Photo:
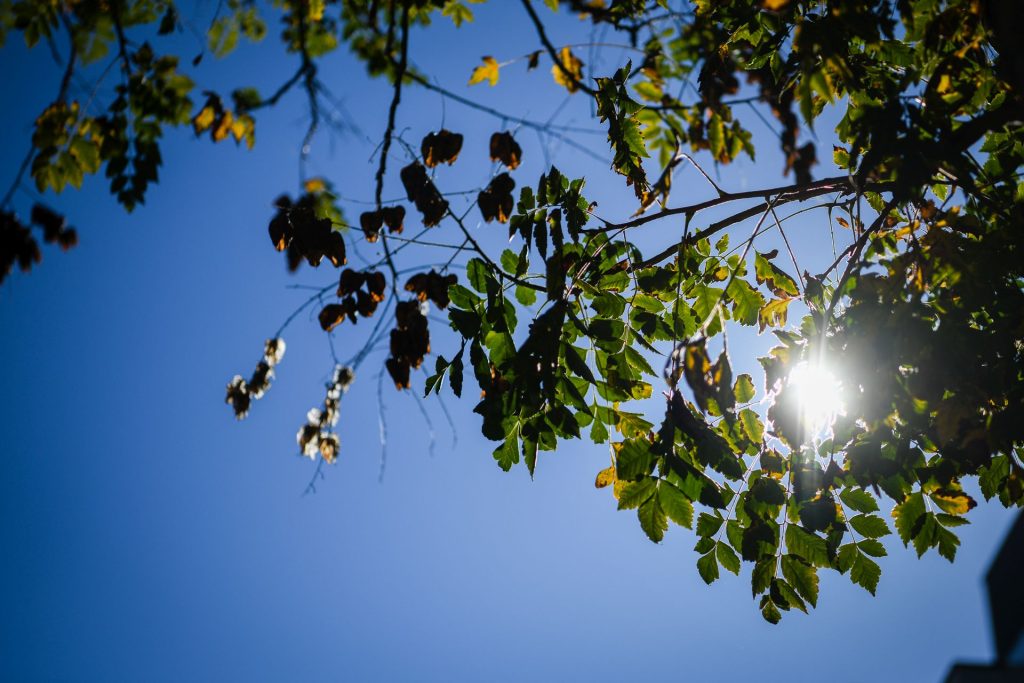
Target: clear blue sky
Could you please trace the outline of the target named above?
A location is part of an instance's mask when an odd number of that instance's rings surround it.
[[[820,607],[809,616],[790,614],[775,628],[763,621],[749,595],[749,567],[707,588],[695,572],[694,534],[674,527],[660,546],[646,540],[631,512],[617,512],[610,492],[593,489],[593,476],[608,463],[608,448],[577,441],[542,457],[535,481],[520,467],[505,475],[495,466],[472,409],[472,389],[461,402],[448,397],[457,443],[435,401],[425,403],[437,436],[431,456],[429,430],[412,397],[385,388],[388,468],[381,484],[376,373],[384,355],[373,355],[342,402],[342,456],[312,496],[302,496],[313,467],[298,457],[294,436],[308,409],[319,404],[332,363],[324,334],[304,314],[284,333],[289,347],[273,386],[244,422],[236,423],[222,397],[230,376],[252,372],[266,338],[307,295],[288,284],[325,284],[337,275],[326,266],[289,277],[265,234],[274,197],[297,189],[297,149],[305,124],[302,96],[297,92],[258,117],[256,150],[248,152],[176,131],[167,135],[161,179],[142,208],[127,216],[109,198],[103,178],[88,179],[84,190],[46,198],[78,227],[81,245],[65,255],[46,247],[43,263],[28,275],[15,273],[0,291],[0,577],[0,678],[7,680],[624,680],[656,679],[721,680],[940,681],[953,660],[987,661],[993,655],[981,579],[1012,518],[996,504],[974,509],[954,566],[932,554],[922,560],[891,541],[877,598],[832,573],[823,573]],[[464,87],[471,69],[485,53],[504,60],[536,48],[518,3],[501,1],[477,9],[476,25],[414,35],[412,58],[451,89],[512,113],[545,120],[564,102],[545,66],[529,75],[522,62],[504,69],[499,87]],[[361,132],[316,137],[310,169],[333,178],[348,200],[372,199],[372,148],[383,132],[389,88],[368,80],[355,60],[340,52],[323,63],[322,77],[342,99]],[[56,93],[60,72],[44,49],[30,54],[13,38],[1,52],[0,187],[6,188],[28,144],[33,119]],[[467,136],[462,160],[438,172],[445,189],[472,189],[486,181],[486,137],[502,123],[412,88],[404,96],[398,125],[410,142],[442,124]],[[269,92],[297,66],[280,56],[273,19],[268,43],[216,64],[209,56],[195,73],[199,89],[254,84]],[[550,159],[569,175],[585,175],[603,216],[629,215],[628,194],[605,167],[554,143]],[[781,163],[770,139],[762,137],[763,157],[719,171],[729,188],[779,184]],[[545,163],[536,137],[523,131],[524,165],[513,174],[519,184],[535,182]],[[586,27],[564,14],[549,21],[555,43],[588,42]],[[748,334],[730,346],[741,367],[771,342]],[[796,239],[810,251],[824,245],[823,221],[802,223]],[[339,356],[354,354],[367,327],[338,329]],[[593,127],[579,97],[562,112],[558,121]],[[490,248],[500,249],[504,226],[476,224],[470,226]],[[679,196],[707,192],[691,168],[676,177]],[[456,340],[433,323],[434,351],[451,355]],[[398,197],[402,149],[395,150],[386,195]],[[457,227],[446,223],[431,234],[438,241],[458,241]],[[680,228],[660,224],[650,229],[652,244]],[[21,192],[17,207],[27,215],[33,193]],[[347,200],[342,207],[354,221],[363,206]],[[185,35],[177,46],[193,55],[194,43]],[[580,137],[601,151],[602,136]]]

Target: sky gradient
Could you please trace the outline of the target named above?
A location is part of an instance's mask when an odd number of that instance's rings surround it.
[[[695,571],[694,533],[674,526],[660,546],[646,540],[632,512],[617,512],[610,491],[593,489],[594,474],[609,463],[608,446],[564,441],[556,453],[542,453],[533,482],[522,466],[503,474],[479,430],[470,383],[461,402],[444,391],[455,434],[434,399],[425,402],[430,428],[411,395],[396,394],[384,378],[387,470],[379,483],[381,447],[377,385],[384,354],[372,355],[341,404],[341,456],[312,495],[302,496],[314,468],[296,455],[295,434],[309,408],[319,405],[333,364],[325,336],[304,313],[283,334],[289,346],[272,388],[241,423],[222,402],[231,375],[251,373],[272,331],[309,295],[288,285],[324,284],[337,276],[329,265],[290,276],[265,235],[275,197],[298,188],[297,148],[305,127],[304,100],[298,92],[258,116],[254,151],[197,139],[185,128],[167,135],[161,177],[142,207],[128,216],[109,198],[103,178],[88,178],[84,190],[45,198],[78,228],[81,245],[65,254],[46,246],[42,263],[29,274],[14,273],[0,290],[0,502],[0,680],[666,680],[940,681],[954,660],[989,661],[993,656],[982,579],[1013,514],[989,503],[972,510],[955,565],[932,553],[921,560],[890,537],[877,598],[832,572],[822,572],[820,606],[808,616],[790,612],[777,627],[763,622],[749,593],[749,569],[706,587]],[[412,59],[454,91],[515,114],[593,128],[585,102],[569,101],[550,82],[547,65],[528,75],[522,62],[506,68],[498,88],[463,85],[482,54],[506,59],[536,48],[518,4],[499,2],[475,8],[478,22],[457,32],[445,23],[413,36]],[[373,148],[382,135],[390,90],[342,50],[325,61],[320,75],[343,101],[355,130],[315,138],[309,172],[334,179],[350,221],[372,196]],[[14,35],[0,53],[0,91],[10,95],[0,113],[0,187],[6,189],[28,145],[33,119],[56,93],[60,72],[44,49],[29,53]],[[467,136],[462,159],[438,173],[450,189],[478,188],[488,175],[486,138],[503,123],[411,87],[403,98],[398,128],[411,143],[442,124]],[[252,84],[268,93],[296,69],[279,51],[272,22],[267,42],[217,63],[209,55],[195,72],[198,90]],[[588,192],[612,218],[630,214],[629,191],[599,163],[554,142],[548,158],[570,177],[588,175]],[[718,170],[721,182],[734,189],[781,184],[781,165],[771,140],[762,138],[763,156]],[[772,341],[752,333],[729,340],[735,367],[749,372]],[[533,185],[546,164],[538,138],[523,130],[524,164],[512,176]],[[548,27],[557,43],[592,41],[584,25],[562,13]],[[475,209],[469,227],[498,254],[506,227],[479,223]],[[692,168],[679,171],[676,193],[696,197],[708,191]],[[358,351],[362,329],[340,328],[334,340],[343,359]],[[432,350],[450,356],[456,341],[435,315]],[[806,249],[824,249],[828,235],[807,221],[798,238]],[[394,152],[386,197],[399,197],[400,148]],[[430,237],[457,242],[457,228],[446,222]],[[36,197],[22,191],[16,205],[25,215]],[[183,35],[178,45],[190,57],[195,44]],[[372,260],[374,246],[361,244],[358,252]],[[597,151],[603,136],[583,136]],[[419,262],[447,259],[443,250]]]

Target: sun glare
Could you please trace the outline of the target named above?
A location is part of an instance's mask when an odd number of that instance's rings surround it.
[[[791,386],[795,389],[805,433],[811,436],[817,436],[830,427],[838,414],[843,410],[840,383],[824,363],[800,362],[790,371],[789,380]]]

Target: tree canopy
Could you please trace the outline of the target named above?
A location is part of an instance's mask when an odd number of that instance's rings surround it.
[[[34,267],[43,256],[38,240],[73,248],[78,233],[45,203],[19,206],[15,191],[24,180],[56,193],[102,171],[116,200],[131,212],[158,181],[164,130],[188,125],[197,137],[252,147],[261,134],[260,113],[287,97],[305,98],[311,116],[299,149],[300,185],[272,201],[265,228],[289,270],[330,271],[329,282],[284,318],[250,376],[231,379],[226,401],[239,419],[264,395],[285,355],[284,331],[305,311],[315,308],[321,329],[355,351],[348,363],[335,358],[326,394],[297,434],[298,450],[322,469],[344,455],[336,429],[342,399],[364,362],[378,363],[398,390],[471,397],[498,467],[529,470],[566,438],[611,445],[611,462],[595,476],[652,541],[661,542],[671,523],[696,530],[697,572],[708,583],[749,563],[752,589],[765,620],[817,605],[820,571],[835,570],[874,594],[891,529],[920,556],[933,550],[952,562],[959,544],[955,531],[976,504],[965,483],[1007,507],[1024,503],[1024,187],[1019,174],[1024,155],[1024,54],[1014,47],[1024,17],[1009,0],[542,1],[514,2],[536,31],[525,43],[495,42],[494,53],[456,74],[430,74],[416,65],[437,21],[472,31],[474,0],[226,0],[201,30],[170,0],[0,1],[0,41],[20,39],[63,55],[64,72],[52,103],[37,118],[29,152],[0,206],[0,278]],[[348,49],[391,88],[389,99],[361,105],[378,109],[383,131],[365,183],[374,196],[368,208],[344,201],[329,177],[306,176],[304,163],[334,95],[318,65],[326,54]],[[493,172],[470,189],[466,208],[456,208],[445,167],[459,163],[465,136],[427,121],[413,134],[395,124],[405,92],[428,89],[495,124],[487,146]],[[589,102],[606,144],[598,149],[580,128],[493,109],[470,95],[501,84],[510,69],[533,71],[538,82]],[[245,41],[265,39],[270,25],[295,71],[284,83],[199,91],[192,76]],[[525,179],[522,131],[533,130],[596,158],[590,168],[544,168]],[[729,163],[775,149],[785,162],[777,185],[730,191]],[[755,374],[734,372],[727,336],[745,327],[777,338]],[[799,240],[787,237],[786,222],[809,211],[834,246],[829,258],[812,263]],[[552,12],[573,12],[605,36],[589,45],[565,44],[545,26]],[[632,194],[625,208],[588,193],[586,179],[610,167]],[[673,177],[684,167],[693,169],[711,195],[690,204],[671,194]],[[422,251],[443,228],[457,236],[447,263],[430,265]],[[431,309],[444,310],[454,341],[449,348],[431,349]],[[380,248],[380,259],[357,266],[347,256],[362,244]],[[196,54],[180,54],[180,36],[192,31],[203,43]],[[97,83],[86,101],[71,96],[76,77]],[[613,66],[595,74],[582,59],[596,50]],[[485,230],[508,238],[508,248],[494,250]],[[385,200],[388,187],[401,188],[405,201]],[[444,84],[468,84],[468,96]]]

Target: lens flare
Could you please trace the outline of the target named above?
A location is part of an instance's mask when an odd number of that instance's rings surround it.
[[[795,390],[804,432],[810,436],[818,436],[830,428],[837,415],[843,411],[843,407],[841,384],[824,363],[801,362],[792,368],[789,375],[789,385]]]

